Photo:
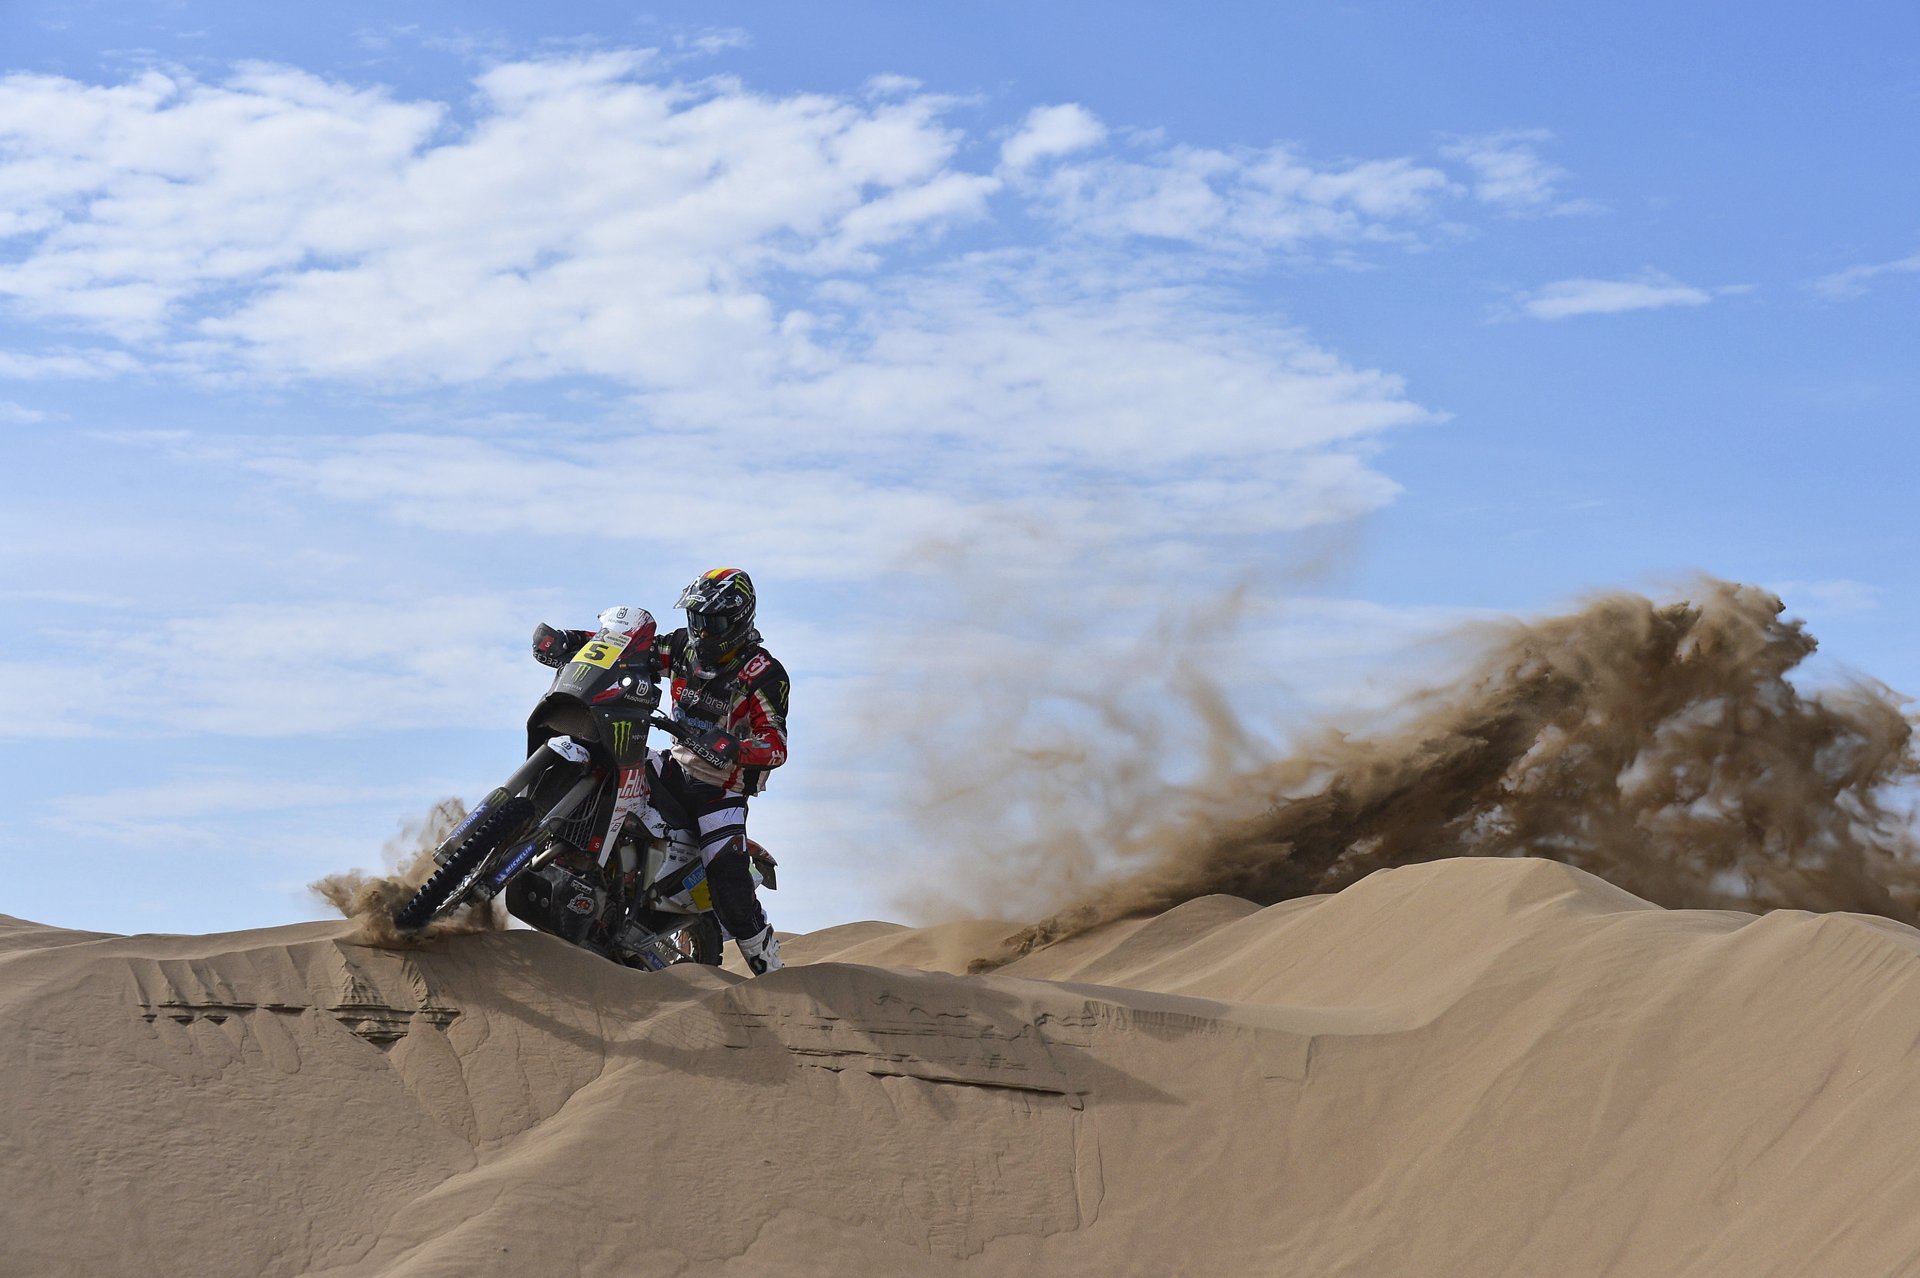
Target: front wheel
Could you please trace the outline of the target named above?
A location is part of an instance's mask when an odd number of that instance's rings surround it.
[[[455,907],[478,876],[488,855],[534,817],[533,803],[525,797],[515,797],[507,801],[497,810],[477,825],[417,892],[394,916],[394,926],[401,931],[418,931],[437,917]]]

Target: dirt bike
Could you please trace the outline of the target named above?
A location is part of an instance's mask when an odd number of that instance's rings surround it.
[[[627,966],[656,970],[680,962],[720,963],[723,934],[714,913],[694,821],[660,783],[657,761],[647,748],[651,730],[681,737],[693,731],[659,713],[653,618],[642,608],[616,607],[599,614],[600,630],[562,666],[528,719],[528,759],[505,783],[488,794],[441,843],[433,855],[439,868],[393,916],[396,928],[413,932],[461,908],[504,895],[509,913],[533,927]],[[775,887],[773,862],[762,847],[749,843],[750,867],[756,886]]]

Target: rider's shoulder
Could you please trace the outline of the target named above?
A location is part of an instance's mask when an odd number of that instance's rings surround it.
[[[787,676],[783,666],[764,646],[755,646],[747,655],[741,666],[739,678],[747,684],[762,684],[786,681]]]

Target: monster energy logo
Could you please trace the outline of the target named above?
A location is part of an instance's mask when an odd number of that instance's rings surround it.
[[[618,720],[609,724],[613,739],[613,744],[616,754],[623,754],[627,751],[631,737],[632,725],[630,721]]]

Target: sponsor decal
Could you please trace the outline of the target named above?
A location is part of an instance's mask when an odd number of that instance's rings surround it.
[[[569,911],[583,915],[591,914],[595,908],[595,900],[591,895],[581,894],[576,896],[568,902],[566,907]]]
[[[621,779],[622,783],[617,797],[621,807],[629,809],[648,793],[648,785],[645,767],[635,767],[624,770]]]
[[[644,766],[622,769],[620,787],[617,794],[608,830],[603,839],[595,839],[593,851],[597,853],[600,848],[617,839],[629,816],[640,806],[649,791]]]
[[[711,910],[711,889],[705,867],[696,858],[675,884],[670,896],[686,895],[697,910]]]
[[[614,750],[618,754],[623,754],[627,751],[631,741],[633,722],[626,720],[614,720],[609,725],[613,739]]]
[[[603,611],[598,618],[606,629],[624,634],[630,637],[637,637],[644,633],[650,637],[655,628],[655,620],[646,609],[635,606],[616,606]]]
[[[490,883],[496,890],[502,887],[532,859],[536,851],[536,843],[530,840],[524,844],[514,856],[498,871],[491,878]]]

